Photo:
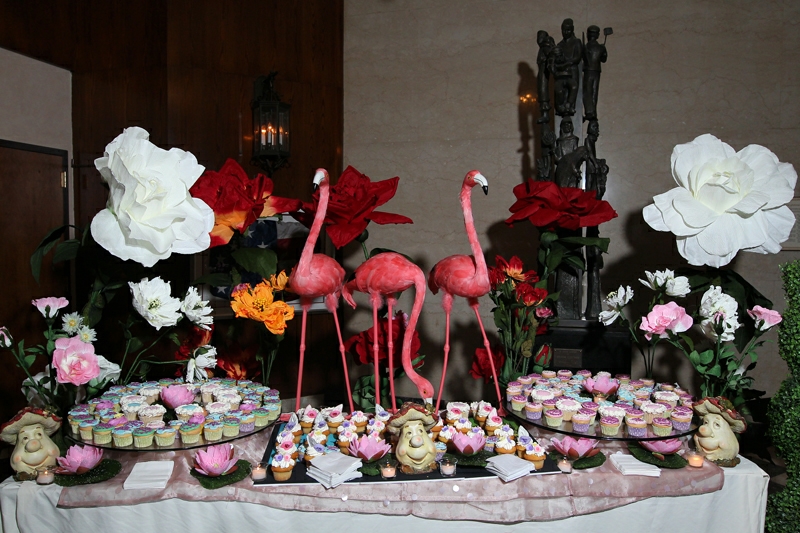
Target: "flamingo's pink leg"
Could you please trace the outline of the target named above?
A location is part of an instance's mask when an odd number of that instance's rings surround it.
[[[302,305],[302,312],[301,336],[300,343],[300,359],[298,373],[298,379],[296,397],[296,405],[295,412],[299,411],[301,404],[301,391],[304,362],[305,342],[306,328],[306,322],[308,306]]]
[[[373,344],[374,366],[374,378],[375,400],[376,405],[380,403],[380,396],[379,387],[380,383],[379,364],[379,352],[378,333],[379,329],[378,314],[378,308],[380,303],[379,298],[372,297],[374,337]]]
[[[353,399],[348,373],[348,369],[344,346],[339,323],[337,313],[333,311],[333,315],[337,332],[339,343],[339,348],[342,358],[344,375],[346,386],[350,410],[351,414],[354,410]]]
[[[446,325],[446,335],[444,347],[444,356],[442,373],[439,388],[439,392],[435,408],[434,413],[439,413],[439,409],[445,380],[449,352],[450,348],[449,341],[450,317],[450,309],[445,309]]]
[[[506,416],[507,413],[504,407],[499,387],[499,383],[492,354],[491,347],[485,332],[479,312],[479,306],[476,299],[474,302],[470,301],[470,306],[475,312],[483,338],[485,348],[489,357],[495,387],[498,399],[498,407],[497,411],[499,416]]]
[[[392,402],[392,414],[397,412],[395,392],[394,382],[393,349],[392,321],[393,313],[392,305],[393,301],[391,297],[387,298],[388,314],[388,337],[387,341],[388,357],[389,373],[390,391]]]

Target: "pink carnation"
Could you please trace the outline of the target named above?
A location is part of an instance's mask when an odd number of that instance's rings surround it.
[[[752,309],[747,311],[749,316],[755,321],[757,328],[761,331],[765,331],[778,324],[782,321],[782,317],[779,312],[761,307],[763,306],[756,305]]]
[[[85,384],[100,375],[100,369],[93,345],[82,341],[77,337],[59,338],[55,340],[55,349],[53,355],[53,364],[57,372],[56,380],[60,383],[70,383],[77,386]]]
[[[673,302],[662,305],[655,305],[652,310],[647,316],[642,318],[640,329],[646,332],[645,337],[649,341],[655,333],[661,338],[668,338],[667,332],[673,333],[678,333],[686,331],[692,326],[693,320],[690,316],[686,314],[685,309]]]
[[[69,302],[66,298],[60,297],[48,297],[46,298],[36,299],[31,302],[40,312],[45,318],[54,318],[59,310],[67,306]]]

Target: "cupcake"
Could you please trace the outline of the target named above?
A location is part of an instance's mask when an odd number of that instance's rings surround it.
[[[557,409],[557,404],[559,400],[557,398],[553,397],[553,398],[548,399],[541,402],[543,406],[545,413],[550,410],[555,409]]]
[[[164,415],[167,409],[160,405],[150,405],[145,407],[138,411],[138,415],[139,419],[145,424],[151,422],[158,421],[162,420]]]
[[[148,447],[152,445],[155,433],[155,430],[145,427],[136,428],[133,432],[133,442],[135,448],[144,448]]]
[[[93,419],[89,420],[82,420],[79,426],[79,430],[80,436],[82,441],[87,442],[93,442],[93,433],[94,427],[100,423],[98,420]]]
[[[266,427],[269,423],[269,411],[264,408],[257,408],[252,411],[254,418],[254,424],[256,428]]]
[[[221,439],[223,435],[223,422],[217,421],[211,421],[204,424],[203,430],[203,434],[206,441],[211,442],[217,441]]]
[[[563,413],[558,409],[553,408],[544,412],[544,414],[547,426],[556,428],[560,426],[563,420]]]
[[[621,419],[613,416],[603,416],[600,420],[601,429],[603,436],[615,436],[618,434],[621,424]]]
[[[653,433],[657,436],[669,436],[672,431],[672,423],[669,419],[661,417],[654,417],[652,423],[652,427]]]
[[[536,421],[542,420],[541,419],[543,409],[543,405],[538,402],[530,402],[525,405],[524,411],[527,420]]]
[[[440,432],[439,431],[438,440],[446,445],[450,443],[457,431],[453,426],[444,426]]]
[[[494,451],[498,454],[510,454],[516,452],[516,445],[513,439],[506,437],[499,437],[494,447]]]
[[[213,403],[214,399],[214,392],[220,388],[220,383],[210,382],[202,385],[200,389],[202,402],[205,404]]]
[[[557,371],[557,377],[563,381],[567,381],[572,378],[573,374],[570,370],[563,369]]]
[[[183,444],[190,445],[198,443],[202,430],[202,425],[190,422],[184,422],[181,426],[179,431]]]
[[[68,418],[69,423],[71,431],[73,435],[79,435],[79,430],[80,424],[84,421],[90,420],[94,420],[94,417],[86,411],[86,413],[71,415]]]
[[[289,480],[296,462],[289,456],[278,453],[273,456],[271,463],[271,470],[275,480],[281,482]]]
[[[495,451],[495,446],[499,438],[493,435],[487,437],[484,446],[483,450],[487,452],[492,453]]]
[[[625,416],[627,412],[624,408],[614,405],[608,406],[599,406],[598,412],[601,417],[613,417],[622,420]]]
[[[626,418],[626,423],[628,435],[631,437],[641,438],[646,437],[647,429],[647,425],[646,421],[642,418],[630,417],[632,418]]]
[[[490,415],[485,422],[484,429],[488,435],[493,435],[495,430],[502,426],[503,422],[502,417],[498,416],[496,411],[497,410],[493,409]]]
[[[297,460],[299,456],[299,450],[297,446],[291,441],[285,441],[276,445],[276,452],[290,457],[295,460]]]
[[[255,415],[251,413],[244,413],[241,418],[240,431],[244,433],[248,433],[254,431],[255,427]]]
[[[145,403],[152,405],[159,399],[161,393],[162,387],[160,386],[152,386],[150,387],[143,387],[139,389],[138,394],[145,397]]]
[[[216,401],[211,403],[206,404],[205,409],[209,414],[223,414],[227,413],[230,409],[230,405],[223,402]]]
[[[486,420],[491,412],[492,411],[492,407],[490,403],[482,401],[481,400],[478,404],[475,414],[475,419],[478,425],[482,427],[485,425]]]
[[[223,437],[235,437],[239,435],[241,426],[241,421],[238,417],[234,416],[226,416],[223,420]]]
[[[540,471],[544,466],[546,455],[545,449],[537,443],[532,443],[527,445],[523,457],[524,459],[532,462],[535,469]]]
[[[96,424],[93,430],[93,437],[94,443],[100,445],[104,444],[108,444],[112,442],[112,431],[115,427],[115,426],[107,422]]]
[[[581,407],[581,403],[574,399],[568,397],[564,398],[556,400],[556,407],[562,411],[564,421],[571,421],[573,414],[577,412]]]
[[[640,408],[644,413],[645,420],[648,424],[652,424],[652,420],[656,417],[663,417],[667,410],[666,406],[662,404],[648,402],[642,404]]]
[[[544,389],[533,389],[531,392],[531,396],[533,401],[542,402],[546,400],[552,399],[556,396],[550,390]]]
[[[325,450],[324,446],[317,444],[312,445],[305,448],[304,453],[304,460],[306,465],[310,465],[315,458],[325,454]]]
[[[517,411],[522,411],[527,401],[526,395],[518,394],[511,397],[511,404],[512,410]]]
[[[344,416],[342,410],[343,406],[340,404],[331,410],[327,413],[326,420],[328,427],[333,434],[337,433],[338,427],[342,424],[344,420]]]
[[[463,434],[465,434],[469,432],[471,428],[471,423],[468,418],[462,417],[457,420],[453,425],[456,430]]]
[[[552,379],[557,377],[557,372],[552,370],[543,370],[541,373],[542,377],[547,380]]]
[[[131,446],[133,442],[132,432],[130,428],[124,427],[118,427],[112,430],[112,437],[114,446],[119,448]]]
[[[361,411],[356,410],[352,412],[349,420],[355,424],[356,432],[360,434],[364,433],[368,422],[368,418],[366,414]]]
[[[309,404],[304,410],[303,408],[302,414],[298,415],[299,419],[299,423],[301,427],[304,434],[310,433],[313,427],[315,419],[319,413],[319,411],[311,406]]]
[[[170,446],[174,444],[176,438],[177,432],[173,427],[163,427],[155,431],[155,441],[157,446]]]
[[[357,439],[357,432],[349,430],[344,431],[339,431],[337,438],[337,443],[336,443],[339,448],[340,452],[346,455],[349,455],[349,447],[351,442]]]
[[[430,430],[431,438],[434,442],[438,440],[438,436],[444,426],[444,421],[440,416],[434,425]]]
[[[590,425],[593,419],[593,416],[579,411],[573,414],[571,419],[573,431],[577,433],[587,433]]]
[[[661,390],[653,393],[653,396],[656,402],[667,402],[670,406],[675,407],[678,403],[680,399],[679,395],[671,390]]]
[[[673,428],[677,431],[687,431],[690,429],[693,413],[690,408],[679,406],[674,409],[671,414],[670,417],[672,421]]]
[[[203,408],[196,404],[188,404],[186,405],[182,405],[175,408],[175,413],[178,419],[182,421],[188,421],[191,416],[196,413],[201,413],[205,414]]]

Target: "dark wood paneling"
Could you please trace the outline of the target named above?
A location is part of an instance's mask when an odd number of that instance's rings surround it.
[[[105,205],[107,195],[92,162],[124,127],[137,125],[149,130],[153,143],[165,147],[176,146],[191,152],[208,168],[218,169],[229,156],[240,161],[251,176],[260,170],[250,164],[252,85],[256,78],[277,69],[276,87],[284,100],[292,104],[292,157],[289,165],[274,174],[275,194],[310,199],[313,169],[324,166],[336,177],[342,171],[343,106],[343,0],[238,0],[232,3],[215,0],[139,0],[130,3],[117,0],[0,0],[0,46],[71,70],[73,74],[73,133],[76,185],[76,220],[85,225]],[[319,314],[310,321],[308,362],[305,392],[338,391],[341,372],[333,321],[328,314]],[[284,396],[294,395],[293,386],[285,389],[289,374],[295,373],[299,334],[299,316],[286,335],[279,381]]]

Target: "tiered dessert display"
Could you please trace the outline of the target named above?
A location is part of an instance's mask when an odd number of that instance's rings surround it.
[[[68,417],[68,439],[96,447],[142,451],[194,448],[228,441],[251,435],[272,425],[280,415],[281,407],[278,391],[251,381],[213,378],[203,382],[185,383],[180,380],[166,379],[150,382],[113,386],[101,396],[70,410]]]

